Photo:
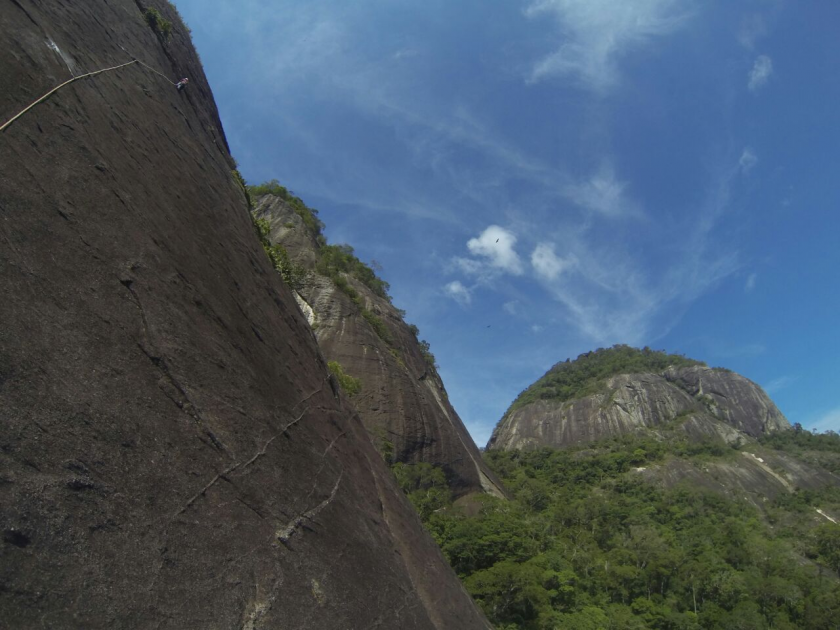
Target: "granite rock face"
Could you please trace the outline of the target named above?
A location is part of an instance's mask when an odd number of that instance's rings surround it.
[[[380,444],[386,443],[394,461],[413,463],[425,462],[442,467],[456,497],[475,492],[486,492],[500,497],[505,495],[502,485],[482,460],[480,453],[455,410],[449,402],[442,380],[422,351],[417,338],[393,305],[350,275],[344,278],[360,297],[361,304],[355,302],[329,278],[315,272],[318,242],[289,204],[278,196],[266,195],[256,199],[256,215],[270,222],[270,240],[285,247],[294,261],[310,270],[310,275],[298,298],[303,311],[307,313],[321,349],[329,360],[339,362],[348,374],[361,380],[361,392],[351,400],[366,427]],[[372,314],[385,325],[388,341],[383,338],[363,315],[363,309]]]
[[[663,374],[620,374],[607,379],[600,393],[563,402],[540,400],[508,412],[495,429],[487,449],[515,449],[548,446],[560,447],[581,444],[632,432],[662,428],[681,428],[690,438],[699,439],[718,437],[728,442],[734,442],[743,437],[757,437],[766,432],[789,429],[790,425],[775,405],[758,385],[739,375],[729,371],[704,367],[668,368]]]
[[[12,628],[245,628],[250,629],[489,628],[398,488],[350,403],[330,388],[325,360],[291,292],[271,267],[254,232],[244,195],[230,174],[233,164],[207,81],[183,26],[167,3],[156,4],[175,29],[165,41],[142,20],[143,4],[129,0],[54,2],[15,0],[0,5],[0,113],[4,121],[71,75],[124,63],[133,55],[169,77],[192,79],[184,93],[139,65],[73,83],[24,116],[0,136],[0,527],[0,626]]]
[[[699,367],[690,367],[678,369],[671,368],[664,373],[664,377],[695,398],[700,399],[712,415],[749,436],[757,437],[770,432],[789,429],[791,425],[760,386],[732,371]]]

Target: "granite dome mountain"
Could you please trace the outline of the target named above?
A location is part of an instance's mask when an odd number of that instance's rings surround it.
[[[681,355],[620,345],[583,354],[576,359],[558,363],[517,397],[499,422],[487,445],[487,451],[580,448],[611,440],[651,438],[662,443],[669,456],[651,465],[638,465],[634,474],[667,487],[688,481],[760,506],[780,495],[800,489],[816,489],[840,483],[833,464],[825,468],[816,457],[804,458],[766,448],[762,441],[774,434],[792,431],[792,427],[763,389],[752,381],[725,368],[713,368]],[[706,449],[735,456],[700,462],[684,455]]]
[[[637,350],[624,345],[580,355],[576,360],[558,363],[516,399],[497,426],[488,444],[488,448],[525,448],[539,446],[564,447],[647,429],[652,430],[668,425],[669,429],[679,428],[690,437],[718,436],[725,441],[737,440],[741,435],[755,438],[769,432],[790,429],[790,424],[762,389],[751,381],[727,369],[711,368],[697,361],[648,349]]]

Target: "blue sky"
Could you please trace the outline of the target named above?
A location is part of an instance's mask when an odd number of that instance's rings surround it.
[[[321,213],[330,242],[350,242],[363,260],[380,262],[396,303],[431,343],[452,401],[478,443],[483,444],[512,399],[556,362],[614,342],[665,349],[735,370],[764,386],[790,420],[811,428],[840,430],[839,368],[840,242],[840,4],[833,0],[504,0],[178,0],[215,93],[231,149],[249,183],[277,178]]]

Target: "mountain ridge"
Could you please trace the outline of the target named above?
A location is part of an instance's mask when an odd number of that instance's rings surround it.
[[[254,196],[254,213],[258,220],[268,221],[268,241],[284,248],[291,262],[307,271],[306,280],[299,283],[296,296],[325,355],[359,383],[360,391],[352,398],[352,403],[391,463],[425,463],[442,468],[455,496],[484,491],[504,498],[505,489],[484,463],[479,451],[451,404],[427,343],[419,338],[419,330],[404,321],[405,313],[393,305],[387,293],[388,285],[354,256],[352,248],[345,245],[328,245],[318,228],[313,211],[289,196],[281,186],[273,185],[251,188],[253,194],[267,189],[275,192]]]

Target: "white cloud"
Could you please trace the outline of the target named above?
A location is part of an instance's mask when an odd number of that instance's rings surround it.
[[[783,376],[769,382],[762,387],[768,395],[773,394],[787,387],[797,381],[797,377]]]
[[[514,248],[517,239],[515,235],[509,231],[496,225],[491,225],[482,232],[480,236],[469,240],[467,246],[471,254],[485,259],[491,268],[515,275],[521,275],[524,271],[522,263]],[[475,261],[465,264],[459,262],[463,259],[458,259],[459,263],[465,269],[473,265]]]
[[[518,310],[519,302],[515,300],[511,301],[503,303],[503,310],[507,313],[514,316],[518,314]]]
[[[758,158],[754,151],[751,147],[745,147],[739,160],[739,165],[743,174],[749,173],[755,166],[758,162]]]
[[[760,55],[756,59],[748,77],[748,88],[752,91],[756,91],[766,84],[773,72],[773,64],[771,58],[765,55]]]
[[[603,91],[613,86],[618,80],[617,61],[629,51],[647,46],[656,38],[672,33],[682,26],[690,16],[689,0],[535,0],[524,10],[527,17],[535,17],[547,14],[553,16],[557,22],[563,42],[559,49],[539,61],[531,70],[529,80],[533,83],[552,76],[575,75],[594,90]]]
[[[747,293],[751,292],[755,289],[757,278],[757,274],[752,272],[747,278],[744,289]]]
[[[456,280],[447,284],[444,288],[445,293],[455,301],[463,306],[466,306],[470,304],[472,298],[470,290],[459,281]]]
[[[627,184],[616,179],[614,169],[609,165],[605,165],[586,182],[569,185],[566,189],[566,195],[579,206],[607,217],[616,217],[624,215],[639,215],[639,211],[633,203],[626,199],[624,192]]]
[[[840,406],[823,414],[818,418],[810,423],[811,430],[818,432],[829,430],[840,432]]]
[[[554,251],[554,244],[548,243],[539,243],[532,253],[531,260],[532,265],[539,276],[550,281],[556,280],[562,272],[574,265],[574,258],[564,259],[557,256]]]

